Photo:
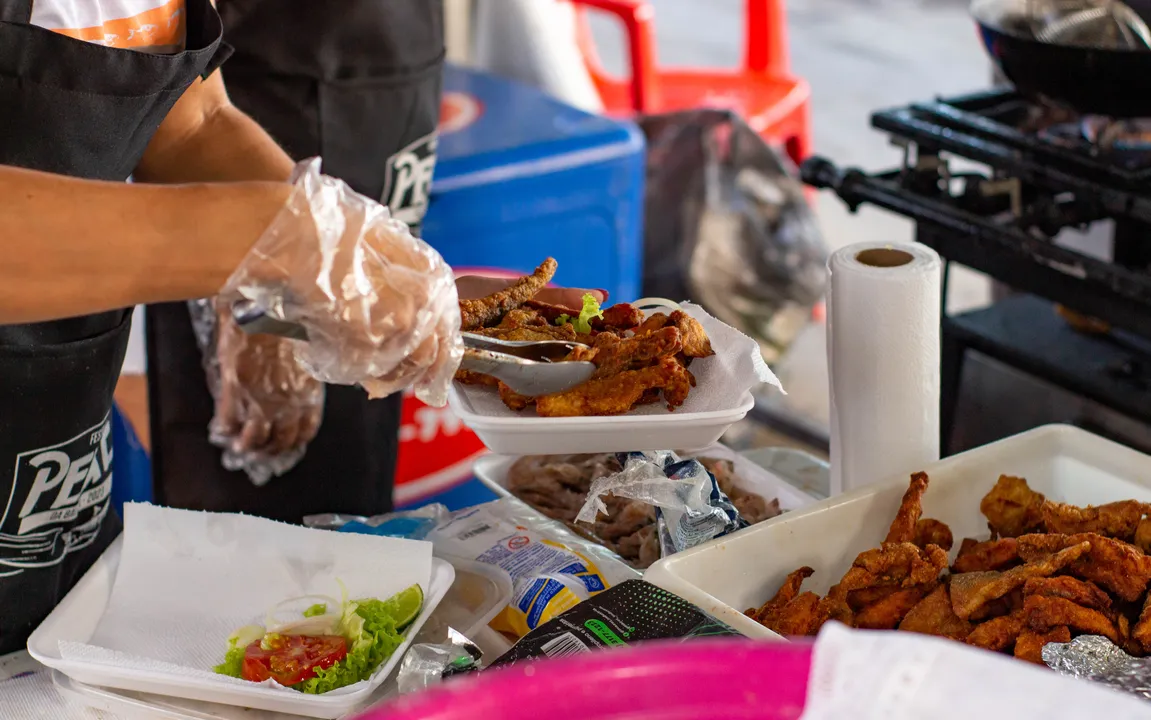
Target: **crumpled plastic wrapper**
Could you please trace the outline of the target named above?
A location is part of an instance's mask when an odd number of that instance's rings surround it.
[[[594,480],[584,504],[576,518],[577,522],[592,524],[599,513],[608,513],[602,496],[611,495],[636,500],[655,507],[661,557],[666,557],[748,526],[726,494],[721,491],[715,478],[698,459],[681,460],[672,452],[620,453],[618,457],[623,470],[616,474]]]
[[[652,297],[691,298],[715,317],[758,341],[768,363],[779,359],[810,319],[812,309],[824,295],[827,283],[828,250],[793,163],[785,155],[769,145],[734,112],[716,109],[699,109],[639,118],[648,143],[645,212],[645,244],[643,295]]]
[[[406,539],[425,540],[438,524],[449,516],[450,512],[445,505],[434,503],[419,508],[368,517],[339,514],[322,514],[305,516],[302,523],[308,527],[346,532],[380,535]]]
[[[381,204],[354,192],[345,182],[321,174],[319,158],[300,162],[291,178],[295,187],[290,199],[219,293],[224,302],[248,300],[271,319],[303,327],[309,340],[292,344],[297,359],[314,377],[329,384],[362,385],[372,397],[383,397],[413,386],[419,400],[436,407],[443,406],[463,353],[458,300],[453,272],[436,250],[417,238]]]
[[[462,634],[452,628],[448,628],[448,637],[446,643],[434,644],[413,644],[404,657],[397,672],[397,688],[402,695],[427,689],[441,683],[449,677],[474,671],[479,669],[482,657],[482,651]]]
[[[1042,654],[1044,662],[1053,669],[1062,674],[1098,682],[1113,688],[1151,701],[1151,658],[1136,658],[1125,652],[1105,637],[1097,636],[1080,636],[1067,643],[1049,643],[1043,647]]]

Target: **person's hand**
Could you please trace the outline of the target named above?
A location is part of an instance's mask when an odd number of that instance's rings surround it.
[[[298,456],[315,436],[321,423],[324,401],[324,386],[304,369],[294,355],[294,341],[269,335],[250,335],[240,330],[225,306],[218,314],[216,357],[220,372],[215,411],[210,431],[213,443],[248,463],[254,459],[267,462],[277,458],[293,463],[287,456]]]
[[[240,298],[252,300],[272,317],[304,325],[309,341],[291,343],[296,356],[316,379],[335,384],[362,384],[372,397],[381,397],[414,385],[418,396],[431,405],[442,405],[463,353],[457,292],[451,270],[437,252],[416,238],[379,203],[356,193],[341,181],[319,174],[319,160],[301,162],[294,175],[294,190],[288,203],[220,293],[227,303]]]
[[[549,288],[540,291],[534,299],[541,302],[570,309],[578,314],[582,308],[584,294],[592,294],[601,305],[608,299],[608,293],[604,290],[589,290],[566,288]],[[456,287],[460,300],[482,298],[501,291],[516,281],[482,276],[470,275],[457,278]]]

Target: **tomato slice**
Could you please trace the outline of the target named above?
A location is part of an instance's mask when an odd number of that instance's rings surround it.
[[[318,636],[282,635],[268,639],[266,649],[263,640],[257,640],[246,648],[241,670],[244,680],[259,682],[270,678],[282,685],[289,686],[313,678],[317,669],[327,669],[347,656],[347,643],[345,637],[328,635]]]

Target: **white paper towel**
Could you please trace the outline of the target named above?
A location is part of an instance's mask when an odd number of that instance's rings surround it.
[[[1144,700],[1119,693],[1100,685],[1058,675],[1048,669],[945,639],[905,632],[850,630],[835,622],[825,625],[816,640],[802,720],[920,720],[927,717],[935,720],[1074,720],[1089,718],[1133,720],[1151,715]]]
[[[176,510],[140,504],[125,505],[122,557],[107,607],[89,643],[60,642],[60,652],[65,659],[132,669],[158,676],[246,686],[255,684],[213,673],[212,668],[222,661],[229,633],[245,624],[263,623],[266,611],[276,603],[305,594],[341,595],[337,579],[345,584],[351,598],[387,598],[415,583],[428,592],[431,575],[431,543],[311,529],[243,515]],[[360,691],[362,683],[329,692],[329,696]],[[277,692],[296,693],[268,682],[267,686]]]
[[[739,407],[744,401],[748,392],[768,383],[783,392],[782,385],[763,359],[761,348],[757,342],[734,328],[718,320],[696,305],[683,302],[680,307],[688,314],[699,321],[710,339],[716,356],[694,360],[689,368],[698,383],[689,393],[685,403],[675,411],[675,415],[731,410]],[[500,400],[497,392],[488,387],[460,385],[473,413],[493,417],[535,416],[535,410],[513,411]],[[665,404],[653,403],[635,408],[627,415],[667,415],[668,411]]]
[[[862,243],[839,249],[829,258],[830,288],[827,305],[827,345],[830,376],[831,458],[831,488],[833,495],[903,474],[912,473],[939,459],[941,261],[937,253],[924,245]]]

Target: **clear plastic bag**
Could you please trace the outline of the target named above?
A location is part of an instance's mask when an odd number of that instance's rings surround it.
[[[645,219],[644,295],[680,299],[691,298],[712,315],[757,340],[768,363],[779,358],[810,319],[812,309],[826,289],[828,251],[793,165],[735,114],[725,110],[703,109],[640,118],[648,143]]]
[[[681,460],[672,452],[633,452],[619,454],[620,472],[593,481],[584,505],[577,516],[577,522],[592,524],[599,513],[607,513],[607,506],[602,497],[610,495],[639,501],[656,507],[656,525],[661,557],[666,557],[748,526],[730,499],[720,488],[715,478],[702,463],[695,459]]]

